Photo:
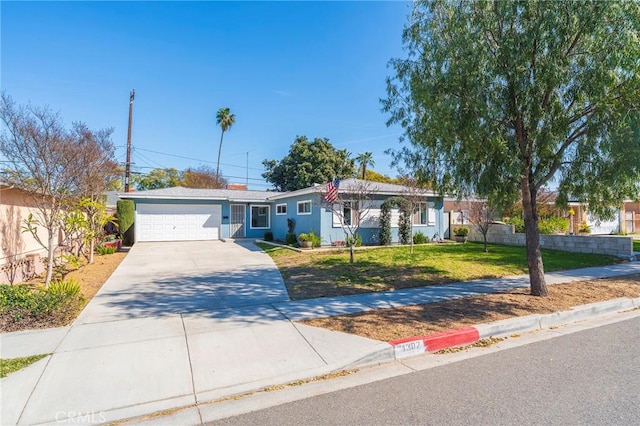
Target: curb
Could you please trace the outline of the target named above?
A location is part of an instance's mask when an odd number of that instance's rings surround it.
[[[396,359],[417,355],[427,352],[436,352],[443,349],[459,346],[469,345],[486,338],[503,336],[523,332],[539,330],[575,322],[616,312],[640,308],[640,298],[620,298],[601,302],[578,306],[566,311],[562,311],[542,315],[538,314],[507,319],[473,326],[454,329],[426,336],[412,337],[394,340],[389,342],[393,347]]]

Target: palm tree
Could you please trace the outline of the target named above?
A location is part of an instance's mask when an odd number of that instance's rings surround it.
[[[223,141],[224,133],[228,130],[234,125],[235,121],[235,114],[231,114],[229,108],[220,108],[216,115],[216,123],[220,126],[222,130],[217,161],[216,172],[216,183],[220,182],[219,181],[219,168],[221,152],[222,145]]]
[[[365,180],[366,178],[366,170],[367,166],[375,166],[375,161],[373,160],[373,156],[372,152],[363,152],[365,153],[360,153],[356,158],[356,162],[360,163],[359,164],[359,167],[362,171],[362,179]]]

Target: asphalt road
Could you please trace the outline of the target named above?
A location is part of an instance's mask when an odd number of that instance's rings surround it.
[[[463,425],[518,425],[541,424],[574,425],[640,425],[640,316],[633,319],[485,355],[426,370],[218,421],[210,425],[374,425],[378,424]]]

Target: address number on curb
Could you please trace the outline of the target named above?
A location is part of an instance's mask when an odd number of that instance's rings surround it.
[[[396,358],[401,358],[415,355],[424,353],[426,350],[423,340],[417,340],[413,341],[407,342],[394,346],[394,349]]]

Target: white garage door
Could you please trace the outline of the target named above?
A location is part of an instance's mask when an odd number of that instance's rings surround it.
[[[176,241],[199,240],[214,240],[219,238],[219,231],[221,219],[221,205],[178,205],[138,203],[136,207],[136,241]]]

